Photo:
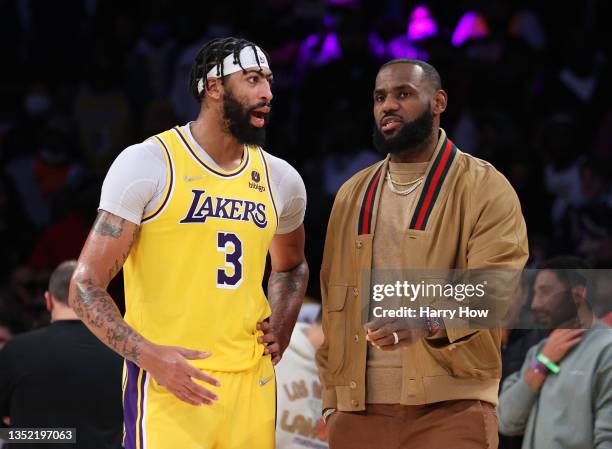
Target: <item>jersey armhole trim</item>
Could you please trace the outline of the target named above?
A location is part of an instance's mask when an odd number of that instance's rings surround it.
[[[170,152],[164,141],[158,136],[152,137],[158,141],[163,149],[166,162],[167,171],[166,176],[166,187],[161,201],[156,209],[143,217],[141,224],[149,222],[158,216],[165,208],[172,194],[174,186],[174,167],[170,153]]]
[[[273,206],[276,220],[276,229],[278,229],[279,223],[279,216],[275,200],[275,196],[273,192],[272,185],[269,173],[268,164],[265,156],[263,151],[260,147],[256,147],[262,160],[265,172],[266,180],[268,187],[269,196]]]

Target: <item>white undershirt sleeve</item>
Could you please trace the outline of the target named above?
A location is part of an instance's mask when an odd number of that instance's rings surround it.
[[[166,162],[161,148],[158,143],[152,140],[130,146],[120,153],[111,166],[103,183],[99,208],[139,225],[143,216],[153,211],[162,199],[166,182]]]
[[[279,223],[276,234],[286,234],[295,230],[303,223],[307,201],[305,185],[299,173],[287,162],[281,159],[266,153],[268,159],[270,164],[270,173],[272,186],[276,199],[278,203]]]

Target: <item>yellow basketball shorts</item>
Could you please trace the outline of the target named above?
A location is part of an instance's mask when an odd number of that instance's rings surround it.
[[[159,384],[148,373],[129,361],[124,363],[123,392],[124,418],[124,449],[273,449],[275,444],[276,386],[273,366],[269,355],[264,357],[252,370],[238,372],[206,371],[221,382],[220,388],[196,381],[216,393],[220,398],[211,405],[194,406],[180,400]]]

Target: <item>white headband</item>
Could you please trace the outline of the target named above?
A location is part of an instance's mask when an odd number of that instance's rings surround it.
[[[211,68],[206,75],[206,78],[220,78],[222,73],[224,77],[226,76],[239,71],[249,69],[254,67],[261,68],[265,67],[269,69],[268,61],[263,51],[260,47],[256,46],[255,47],[247,46],[240,51],[238,59],[240,62],[235,61],[233,52],[224,58],[222,63],[223,71],[219,64],[216,65]],[[204,89],[204,78],[200,78],[197,85],[198,93],[201,94]]]

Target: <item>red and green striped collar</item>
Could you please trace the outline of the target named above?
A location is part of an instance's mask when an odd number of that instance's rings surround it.
[[[430,169],[424,185],[410,224],[410,229],[423,230],[426,228],[427,222],[437,199],[442,186],[445,180],[457,152],[457,149],[451,140],[446,137]]]
[[[358,224],[358,235],[369,234],[372,232],[372,219],[374,212],[374,203],[379,190],[378,186],[379,186],[383,169],[386,163],[382,163],[378,168],[369,182],[361,205]]]
[[[445,136],[440,149],[437,154],[430,168],[409,227],[410,229],[421,230],[425,229],[430,216],[443,184],[458,150],[451,140]],[[369,234],[373,232],[372,225],[373,216],[376,212],[374,209],[375,200],[380,191],[379,187],[383,173],[389,163],[385,160],[374,173],[369,181],[362,200],[361,205],[358,224],[358,235]]]

